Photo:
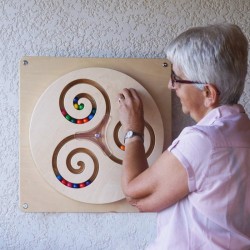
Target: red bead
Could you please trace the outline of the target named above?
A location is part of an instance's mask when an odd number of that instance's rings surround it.
[[[61,114],[62,113],[64,117],[65,115],[66,117],[67,113],[65,110],[61,110]]]
[[[61,182],[62,184],[67,185],[67,181],[64,179],[62,179]]]
[[[79,184],[80,188],[82,188],[86,186],[85,183],[81,183]]]
[[[68,182],[67,185],[68,187],[72,187],[74,185],[72,183]]]
[[[83,122],[83,120],[82,119],[78,119],[77,122],[77,124],[82,124]]]

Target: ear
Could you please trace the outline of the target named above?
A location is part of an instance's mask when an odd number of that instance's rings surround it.
[[[217,89],[214,85],[211,84],[207,84],[204,88],[203,90],[205,99],[204,100],[204,105],[208,108],[212,107],[213,108],[217,106],[218,106],[219,102],[219,93]]]

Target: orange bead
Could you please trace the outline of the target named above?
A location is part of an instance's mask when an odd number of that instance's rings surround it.
[[[123,145],[121,145],[120,148],[122,151],[125,151],[125,146]]]

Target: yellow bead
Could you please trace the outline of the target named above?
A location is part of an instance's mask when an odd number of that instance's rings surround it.
[[[78,110],[78,104],[76,102],[74,105],[74,108]]]

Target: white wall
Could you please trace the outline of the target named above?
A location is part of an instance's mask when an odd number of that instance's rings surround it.
[[[19,106],[18,102],[19,82],[18,64],[21,57],[25,55],[74,57],[134,57],[153,58],[164,57],[164,47],[173,37],[188,27],[223,21],[227,21],[239,24],[250,39],[250,0],[135,0],[52,0],[48,1],[30,0],[0,0],[0,122],[0,249],[87,249],[94,250],[99,249],[112,250],[143,249],[155,236],[156,227],[155,222],[156,218],[155,214],[48,214],[44,213],[32,214],[25,214],[19,211],[18,206],[18,126]],[[174,138],[184,126],[191,123],[190,119],[182,115],[178,102],[174,97],[173,104],[173,132]],[[250,88],[248,75],[248,83],[241,101],[250,115]]]

